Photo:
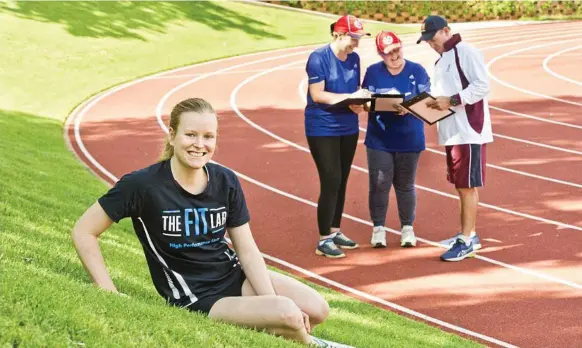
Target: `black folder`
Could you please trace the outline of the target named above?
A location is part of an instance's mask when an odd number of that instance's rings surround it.
[[[345,112],[351,112],[350,108],[349,110],[349,105],[363,105],[369,102],[373,101],[373,98],[357,97],[359,98],[348,98],[341,101],[335,104],[330,105],[324,108],[328,111]]]

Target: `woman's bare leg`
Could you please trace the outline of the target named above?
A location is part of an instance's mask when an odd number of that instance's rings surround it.
[[[269,271],[269,275],[275,291],[277,295],[289,298],[305,313],[309,316],[311,329],[320,324],[327,319],[329,312],[329,308],[328,304],[320,294],[312,288],[290,277],[277,272]],[[248,279],[243,283],[242,292],[242,296],[257,296]]]
[[[265,330],[273,334],[277,335],[306,344],[311,343],[312,339],[306,330],[300,308],[290,299],[286,297],[269,295],[270,296],[257,296],[225,297],[216,302],[212,307],[209,313],[210,318],[254,329]]]

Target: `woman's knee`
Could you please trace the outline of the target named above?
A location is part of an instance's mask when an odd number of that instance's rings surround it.
[[[389,190],[392,184],[392,174],[390,170],[382,169],[374,169],[370,171],[370,187],[372,191],[384,191]]]
[[[397,194],[409,194],[411,195],[415,193],[415,187],[414,182],[409,182],[401,183],[395,180],[394,184],[394,188]]]
[[[303,319],[300,308],[296,305],[294,301],[286,297],[282,296],[278,296],[274,299],[273,308],[278,314],[279,322],[278,324],[283,327],[294,330],[301,330],[304,326]]]
[[[328,303],[322,298],[317,301],[312,307],[309,314],[310,318],[310,322],[314,325],[321,324],[328,318],[330,309]]]
[[[328,171],[323,174],[321,180],[322,192],[330,194],[336,194],[342,184],[342,180],[341,173],[332,171]]]

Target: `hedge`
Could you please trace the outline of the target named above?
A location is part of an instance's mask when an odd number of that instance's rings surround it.
[[[363,19],[371,19],[394,23],[420,23],[429,15],[441,15],[451,22],[461,22],[491,20],[515,20],[523,18],[549,17],[554,16],[582,16],[582,0],[568,1],[477,1],[473,0],[467,1],[333,1],[308,1],[292,0],[290,1],[265,1],[272,3],[298,8],[341,15],[351,14]]]

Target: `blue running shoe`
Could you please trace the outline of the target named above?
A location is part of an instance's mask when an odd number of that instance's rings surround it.
[[[474,256],[475,251],[472,241],[468,246],[460,237],[451,248],[441,255],[441,260],[446,261],[460,261],[468,257]]]
[[[455,244],[457,240],[462,234],[463,233],[459,232],[453,237],[449,239],[444,240],[438,243],[448,248],[449,249]],[[477,234],[476,234],[471,237],[471,241],[473,245],[474,250],[478,250],[481,249],[482,245],[481,246],[480,240]]]
[[[325,256],[329,258],[341,258],[346,257],[342,250],[338,248],[336,244],[334,243],[333,238],[327,238],[319,241],[315,253],[318,255]]]

